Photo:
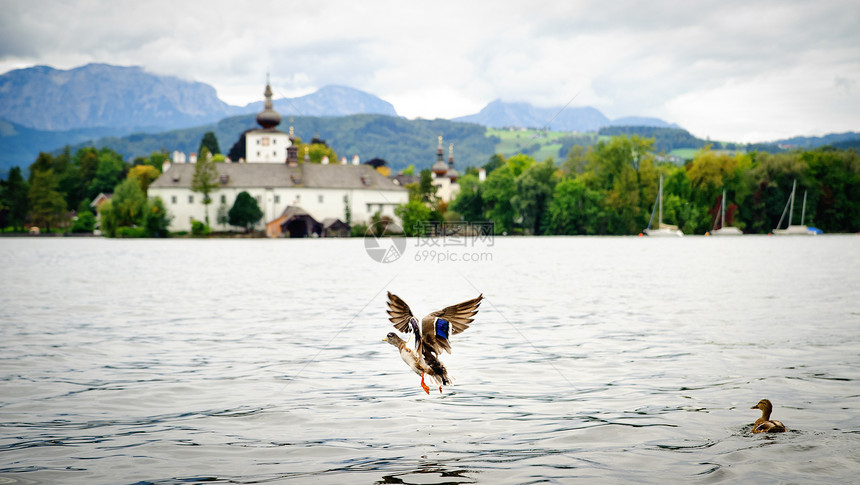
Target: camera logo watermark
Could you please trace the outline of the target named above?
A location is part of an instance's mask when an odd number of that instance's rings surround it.
[[[416,238],[415,246],[417,250],[414,257],[415,261],[435,263],[456,262],[489,262],[493,260],[491,252],[478,250],[494,246],[494,222],[434,222],[424,221],[416,228],[416,232],[423,235]]]
[[[413,260],[421,262],[441,263],[452,262],[492,262],[493,254],[485,249],[494,246],[494,222],[443,222],[423,221],[416,224],[412,232],[415,236],[415,242],[411,246],[415,248]],[[372,259],[381,263],[391,263],[400,259],[406,253],[407,241],[401,228],[389,221],[381,221],[369,227],[364,238],[365,250]]]
[[[365,234],[364,241],[365,249],[368,255],[374,260],[381,263],[391,263],[398,260],[404,253],[407,245],[406,238],[402,236],[402,229],[388,221],[381,221],[371,225],[367,230]],[[399,232],[401,235],[385,235],[391,232]]]

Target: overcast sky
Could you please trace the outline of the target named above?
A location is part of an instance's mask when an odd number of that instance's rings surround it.
[[[475,113],[493,100],[524,101],[543,107],[564,106],[593,106],[611,118],[626,116],[651,116],[677,123],[698,136],[731,141],[766,141],[796,135],[816,135],[860,129],[860,1],[844,1],[593,1],[415,2],[393,1],[183,1],[139,0],[37,1],[0,0],[0,72],[41,64],[66,69],[92,62],[141,66],[150,71],[212,84],[223,101],[240,106],[260,99],[268,71],[277,97],[307,94],[329,83],[349,86],[374,94],[392,103],[399,114],[408,118],[448,118]]]

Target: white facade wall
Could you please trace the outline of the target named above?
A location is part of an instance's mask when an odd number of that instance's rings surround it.
[[[451,202],[459,193],[459,184],[455,182],[452,183],[450,178],[444,176],[438,177],[433,177],[431,184],[438,188],[436,194],[443,202]]]
[[[286,133],[275,131],[251,131],[246,134],[246,154],[245,158],[246,162],[261,163],[285,163],[287,159],[287,149],[291,144],[289,137]]]
[[[228,211],[233,205],[239,193],[246,191],[257,200],[258,205],[264,214],[257,228],[262,230],[266,223],[280,216],[288,205],[300,206],[318,221],[331,217],[346,221],[345,206],[345,197],[349,199],[352,223],[368,223],[375,212],[379,212],[400,222],[394,213],[395,206],[408,203],[408,191],[371,189],[299,188],[243,188],[227,187],[210,192],[211,203],[208,207],[210,226],[218,230],[240,230],[229,226],[220,226],[217,222],[217,216],[220,205],[225,205]],[[205,221],[206,209],[203,203],[203,195],[186,188],[150,188],[149,193],[150,198],[161,197],[168,212],[173,218],[170,225],[170,231],[191,231],[191,219]]]

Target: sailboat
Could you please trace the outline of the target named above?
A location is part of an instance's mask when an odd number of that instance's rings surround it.
[[[656,229],[651,229],[651,222],[653,221],[654,209],[652,211],[648,226],[643,232],[648,236],[667,237],[665,236],[680,237],[684,235],[676,226],[662,223],[662,211],[663,181],[663,177],[661,173],[659,181],[659,188],[657,200],[655,202],[655,206],[659,206],[659,212],[658,223]]]
[[[796,178],[793,183],[792,191],[777,227],[773,231],[773,235],[816,235],[818,232],[804,225],[806,198],[807,192],[804,190],[804,195],[801,219],[801,225],[791,225],[794,204],[796,185]],[[788,225],[786,229],[779,229],[785,216],[786,210],[788,210]]]
[[[715,219],[713,227],[710,234],[716,236],[738,236],[743,234],[739,228],[733,226],[725,227],[726,196],[726,192],[723,188],[720,213],[720,228],[716,229],[717,220]]]

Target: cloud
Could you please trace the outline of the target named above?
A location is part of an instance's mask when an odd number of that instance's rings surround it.
[[[769,136],[822,127],[860,128],[856,65],[860,55],[860,4],[842,0],[737,2],[707,0],[699,2],[576,1],[541,4],[526,1],[409,3],[389,1],[347,2],[321,1],[308,3],[222,0],[177,2],[161,0],[142,2],[97,0],[21,2],[0,0],[0,71],[41,63],[65,69],[92,62],[142,66],[148,70],[212,84],[224,100],[234,105],[258,101],[267,72],[277,92],[285,96],[305,94],[327,84],[343,84],[370,92],[391,102],[406,117],[452,117],[473,113],[494,99],[529,102],[539,106],[563,106],[575,95],[574,106],[592,105],[614,118],[629,115],[658,116],[714,138]],[[799,92],[806,93],[803,104],[792,98]]]

